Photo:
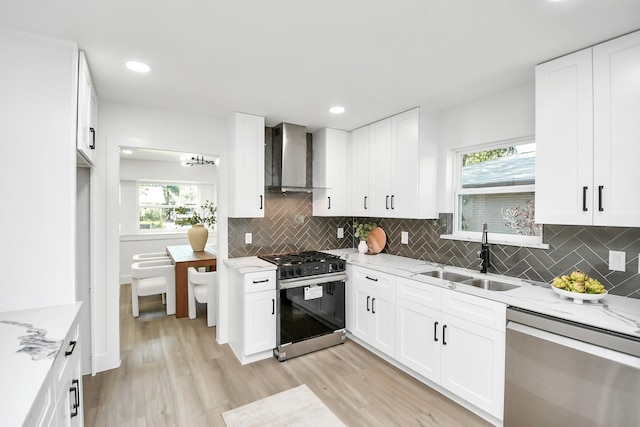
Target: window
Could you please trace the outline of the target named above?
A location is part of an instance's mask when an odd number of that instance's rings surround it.
[[[153,183],[146,183],[138,182],[138,189],[139,221],[139,230],[143,232],[151,230],[155,232],[160,231],[171,231],[190,228],[187,226],[179,226],[176,222],[181,216],[175,212],[175,207],[185,207],[187,210],[187,214],[194,209],[199,208],[200,204],[200,196],[199,186],[195,184]]]
[[[542,225],[534,223],[535,203],[535,143],[533,139],[520,139],[501,144],[456,152],[456,186],[454,216],[454,237],[467,240],[480,240],[483,224],[487,222],[490,238],[494,243],[515,244],[538,246],[542,245]]]

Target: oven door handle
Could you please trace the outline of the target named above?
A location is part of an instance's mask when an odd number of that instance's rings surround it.
[[[279,285],[279,289],[287,289],[308,286],[332,282],[337,281],[346,281],[348,277],[346,273],[339,273],[335,274],[322,274],[305,278],[300,278],[280,280]]]

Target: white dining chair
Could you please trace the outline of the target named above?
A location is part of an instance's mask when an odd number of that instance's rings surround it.
[[[160,294],[166,294],[166,311],[167,315],[172,315],[176,313],[175,284],[175,269],[170,259],[157,259],[153,260],[136,262],[132,264],[132,279],[131,288],[133,317],[139,317],[139,311],[138,298],[141,296],[147,296]]]
[[[207,323],[208,327],[215,326],[216,322],[217,290],[217,271],[207,272],[199,271],[192,267],[188,267],[188,301],[189,319],[196,319],[196,302],[202,303],[206,303],[207,307]]]
[[[133,255],[133,262],[147,261],[149,260],[162,259],[169,258],[169,255],[165,252],[152,252],[148,253],[142,253]]]

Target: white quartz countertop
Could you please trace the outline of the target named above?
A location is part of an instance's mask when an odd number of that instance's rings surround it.
[[[510,306],[517,307],[536,312],[640,338],[640,300],[607,294],[599,303],[586,301],[582,304],[577,304],[570,300],[562,299],[546,284],[534,284],[530,282],[510,277],[491,274],[482,274],[477,271],[447,266],[443,267],[447,271],[456,272],[470,276],[487,278],[518,285],[518,288],[506,291],[491,291],[467,285],[459,284],[420,274],[421,273],[437,269],[437,265],[430,262],[387,254],[367,255],[358,253],[355,249],[325,250],[323,251],[344,257],[348,263],[365,267],[433,285],[447,288],[504,303]]]
[[[571,300],[562,299],[551,289],[550,285],[530,282],[515,278],[492,274],[482,274],[477,271],[444,265],[445,270],[479,278],[481,277],[518,285],[518,288],[506,291],[491,291],[467,285],[459,284],[420,274],[429,271],[435,270],[439,267],[431,262],[381,253],[376,255],[359,254],[356,249],[323,250],[323,252],[340,256],[353,265],[358,265],[402,277],[504,303],[511,306],[520,308],[640,338],[640,300],[607,294],[599,303],[586,301],[582,304],[576,304]],[[256,257],[242,257],[223,260],[226,265],[243,273],[276,269],[275,265],[269,263]]]
[[[277,266],[254,256],[250,257],[227,258],[223,261],[225,265],[236,270],[242,274],[262,271],[275,270]]]
[[[0,367],[2,380],[0,386],[0,411],[2,415],[2,426],[22,426],[36,398],[52,367],[55,358],[59,351],[64,339],[80,308],[81,303],[74,304],[32,309],[0,312],[0,338],[2,345],[0,352]]]

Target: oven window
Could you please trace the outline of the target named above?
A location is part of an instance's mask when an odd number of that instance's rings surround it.
[[[280,344],[293,343],[331,333],[345,327],[345,281],[335,281],[320,284],[310,287],[304,286],[280,290]]]

